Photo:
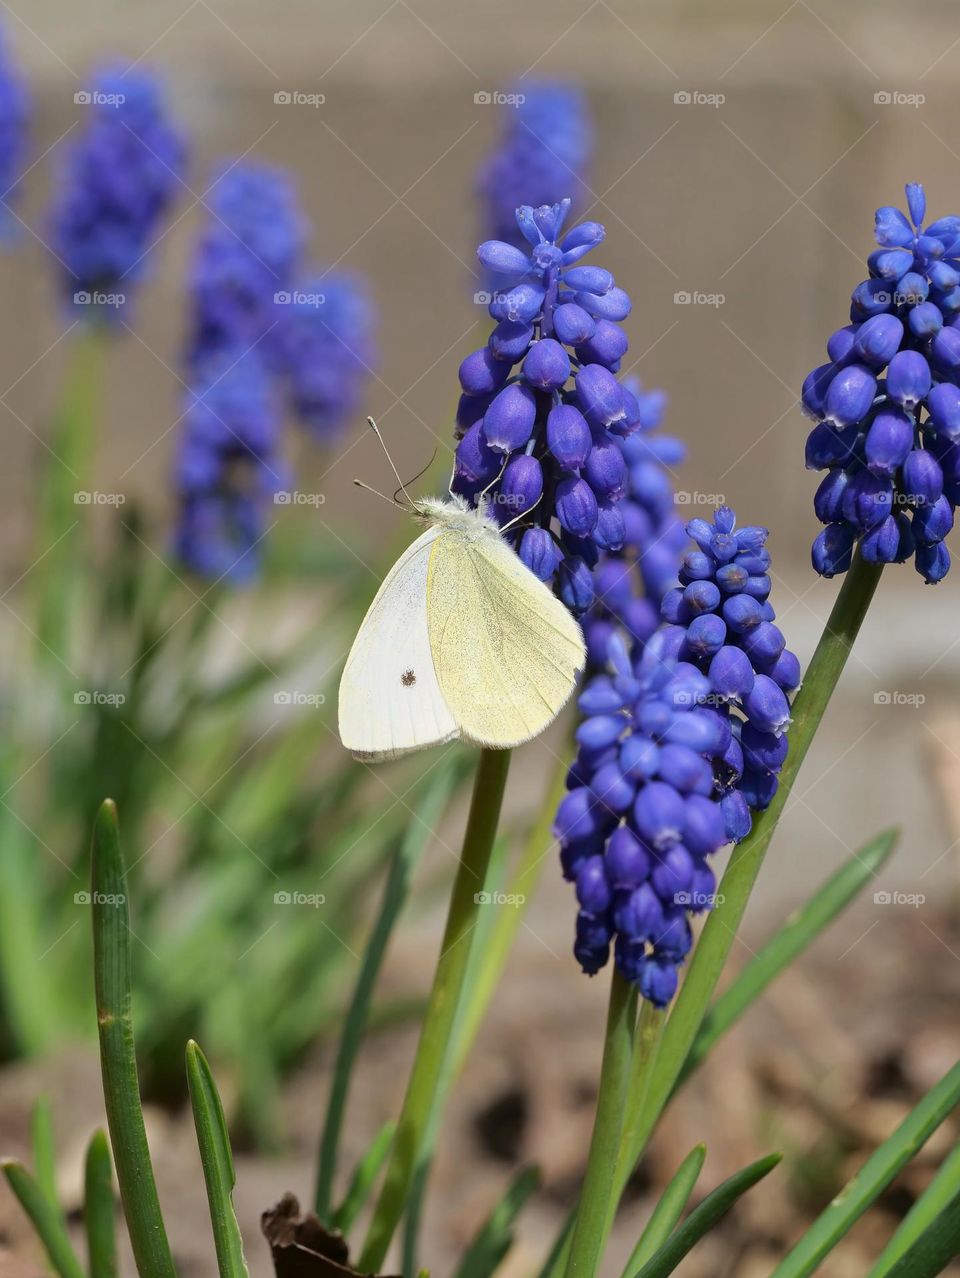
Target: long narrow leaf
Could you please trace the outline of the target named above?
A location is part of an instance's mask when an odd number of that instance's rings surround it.
[[[929,1185],[904,1218],[870,1272],[868,1278],[886,1278],[895,1264],[935,1219],[940,1212],[960,1191],[960,1143],[958,1143],[943,1162]]]
[[[960,1101],[960,1062],[944,1077],[914,1108],[891,1136],[871,1156],[857,1174],[832,1201],[774,1272],[772,1278],[804,1278],[815,1271],[825,1257],[915,1154]]]
[[[935,1278],[960,1252],[960,1192],[944,1208],[895,1263],[889,1272],[891,1278]]]
[[[0,1165],[11,1188],[34,1227],[59,1278],[86,1278],[83,1268],[72,1247],[61,1212],[51,1201],[36,1179],[17,1160],[4,1160]]]
[[[220,1276],[224,1278],[247,1278],[248,1272],[243,1253],[243,1244],[232,1201],[235,1173],[230,1142],[219,1094],[207,1061],[197,1043],[191,1039],[186,1048],[186,1069],[192,1109],[206,1188]]]
[[[442,813],[462,771],[463,763],[455,755],[450,761],[440,764],[437,775],[419,805],[393,861],[378,916],[366,948],[350,1007],[346,1017],[337,1055],[320,1146],[314,1209],[322,1222],[329,1219],[339,1143],[352,1070],[366,1027],[373,993],[389,939],[408,894],[411,878],[432,830]]]
[[[38,1184],[54,1207],[61,1212],[56,1185],[56,1158],[52,1116],[49,1100],[46,1096],[41,1096],[35,1101],[31,1115],[31,1141],[34,1163],[34,1175]]]
[[[506,1255],[513,1243],[513,1225],[526,1202],[539,1186],[540,1176],[536,1168],[530,1167],[522,1170],[516,1175],[467,1250],[455,1274],[455,1278],[490,1278]]]
[[[635,1274],[633,1278],[663,1278],[672,1273],[693,1247],[730,1209],[739,1197],[765,1176],[781,1161],[782,1155],[774,1154],[759,1160],[732,1176],[706,1197],[650,1260]]]
[[[116,806],[106,799],[97,814],[93,844],[92,869],[92,900],[95,984],[104,1098],[117,1175],[130,1239],[140,1278],[176,1278],[157,1193],[140,1102],[131,1005],[130,932],[124,870],[119,840]]]
[[[701,1143],[688,1154],[661,1196],[623,1271],[623,1278],[629,1278],[640,1270],[666,1242],[680,1218],[694,1188],[706,1156],[706,1147]]]
[[[365,1154],[358,1164],[342,1203],[332,1214],[331,1225],[345,1235],[349,1233],[368,1197],[389,1152],[397,1125],[392,1119],[382,1126]]]
[[[790,917],[773,937],[747,965],[725,994],[716,1001],[701,1026],[676,1084],[678,1088],[704,1059],[716,1042],[763,992],[775,978],[813,942],[874,876],[893,851],[901,832],[896,827],[883,832],[853,855],[850,861],[824,883],[805,904]]]
[[[115,1278],[118,1273],[115,1226],[115,1215],[112,1180],[112,1165],[107,1137],[103,1129],[98,1129],[89,1142],[85,1162],[83,1214],[88,1256],[88,1261],[91,1278]]]

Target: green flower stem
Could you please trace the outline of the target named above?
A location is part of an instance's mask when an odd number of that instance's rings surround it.
[[[767,810],[755,816],[751,833],[734,850],[718,891],[720,902],[710,915],[695,947],[690,967],[675,1005],[668,1019],[649,1087],[631,1089],[625,1126],[628,1138],[621,1148],[614,1205],[618,1201],[684,1066],[737,933],[751,891],[792,787],[845,665],[881,576],[881,566],[865,563],[857,554],[840,590],[793,707],[793,725],[790,731],[790,748],[773,801]]]
[[[133,1253],[140,1278],[176,1278],[159,1203],[140,1102],[131,1005],[130,929],[123,861],[120,849],[116,807],[112,800],[104,801],[97,815],[93,840],[92,893],[95,986],[104,1100],[119,1186]]]
[[[460,862],[452,892],[446,926],[417,1051],[399,1120],[392,1154],[358,1266],[360,1272],[379,1272],[404,1209],[430,1114],[434,1090],[442,1072],[464,985],[471,950],[470,935],[478,920],[481,903],[478,899],[492,851],[510,762],[510,751],[482,750],[480,757]]]
[[[926,1230],[960,1193],[960,1143],[957,1143],[943,1162],[929,1185],[911,1207],[870,1272],[867,1278],[886,1278]]]
[[[595,1278],[605,1246],[609,1224],[609,1203],[614,1180],[617,1153],[621,1137],[621,1125],[628,1089],[636,1023],[637,991],[614,967],[612,978],[602,1067],[596,1114],[586,1174],[577,1214],[566,1271],[567,1278]]]

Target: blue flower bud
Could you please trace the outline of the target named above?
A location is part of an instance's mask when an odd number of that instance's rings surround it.
[[[553,338],[542,338],[531,346],[524,360],[522,374],[527,384],[536,390],[550,391],[562,387],[570,374],[570,359],[563,347]]]
[[[578,556],[566,557],[560,567],[558,578],[558,594],[561,600],[574,614],[579,616],[590,608],[594,599],[593,578],[590,569],[582,558]]]
[[[704,794],[709,796],[712,791],[713,774],[710,764],[697,752],[682,745],[666,744],[661,747],[660,756],[659,777],[682,794]]]
[[[761,730],[753,723],[748,721],[743,727],[741,735],[741,742],[747,767],[756,770],[776,772],[782,767],[788,753],[788,737],[784,734],[778,736]]]
[[[574,303],[568,303],[555,308],[553,319],[554,332],[558,340],[569,346],[578,347],[593,337],[598,324],[587,311]]]
[[[658,857],[654,858],[650,879],[652,886],[662,901],[669,905],[684,905],[685,901],[676,899],[685,895],[689,897],[693,882],[695,867],[693,859],[687,849],[680,844],[676,844]]]
[[[852,320],[862,321],[871,316],[889,311],[893,304],[892,284],[886,280],[870,279],[859,284],[852,292],[850,314]]]
[[[641,734],[632,734],[621,744],[619,755],[619,764],[625,775],[638,782],[648,780],[656,775],[659,765],[660,749],[653,740]]]
[[[586,420],[575,406],[568,404],[560,404],[551,409],[547,419],[546,432],[547,445],[551,453],[562,468],[569,470],[578,470],[584,463],[592,445],[592,436]]]
[[[654,958],[645,958],[639,982],[642,996],[657,1007],[666,1007],[673,998],[678,986],[678,975],[675,965],[666,960],[658,960]]]
[[[913,245],[914,231],[910,224],[900,210],[892,206],[885,206],[877,209],[875,217],[875,237],[878,244],[885,247],[907,247]]]
[[[851,355],[860,325],[849,324],[833,332],[827,342],[827,354],[833,364],[847,363]],[[829,364],[823,368],[831,368]]]
[[[722,618],[712,613],[705,613],[694,617],[687,629],[685,649],[698,657],[709,657],[716,653],[724,644],[727,634],[727,627]]]
[[[910,269],[913,262],[913,254],[902,249],[878,249],[870,253],[867,260],[870,271],[872,277],[890,281],[899,281]]]
[[[921,340],[933,337],[939,332],[943,324],[943,316],[938,306],[931,302],[925,302],[913,308],[908,315],[908,325],[913,336]]]
[[[837,365],[831,362],[820,366],[811,371],[804,380],[801,393],[801,401],[805,412],[810,416],[818,420],[824,416],[827,391],[837,371]]]
[[[746,716],[758,729],[778,735],[784,731],[791,721],[789,704],[783,691],[769,676],[758,674],[750,693],[743,699],[743,706]]]
[[[624,775],[614,759],[597,768],[592,778],[591,789],[598,803],[618,816],[628,811],[634,800],[636,793],[636,784]]]
[[[650,854],[633,832],[626,825],[621,825],[611,835],[606,854],[607,876],[616,889],[636,889],[649,877],[651,866]]]
[[[532,528],[525,531],[519,547],[519,558],[542,581],[551,582],[563,557],[550,533],[543,528]]]
[[[741,641],[743,649],[755,666],[765,668],[776,661],[786,646],[785,637],[778,627],[770,622],[764,621],[743,636]]]
[[[960,368],[960,331],[950,327],[945,327],[940,330],[933,339],[930,347],[931,357],[936,367],[947,376],[954,376]]]
[[[738,790],[734,790],[722,798],[718,806],[721,810],[725,836],[725,841],[740,842],[750,833],[752,822],[750,810],[744,797]]]
[[[661,736],[665,743],[683,745],[701,754],[713,754],[721,748],[724,740],[720,722],[717,715],[698,708],[689,713],[676,716],[667,726]]]
[[[570,478],[559,481],[556,492],[556,509],[559,522],[564,529],[577,536],[584,536],[592,532],[597,523],[598,513],[597,499],[591,487],[585,480],[578,478]]]
[[[516,382],[505,388],[495,397],[483,418],[483,435],[489,447],[499,453],[507,454],[523,448],[531,437],[536,417],[536,400],[534,394],[526,387]]]
[[[889,479],[878,477],[865,469],[852,476],[844,492],[842,503],[844,518],[864,532],[879,523],[892,512],[893,487]]]
[[[583,475],[598,498],[605,498],[615,501],[622,497],[627,476],[627,468],[620,448],[614,440],[602,439],[591,448],[586,460]]]
[[[594,915],[603,914],[609,907],[612,901],[612,893],[606,877],[604,856],[596,855],[589,858],[580,866],[576,878],[576,892],[579,903],[584,910]]]
[[[816,572],[822,576],[830,578],[849,569],[855,537],[854,530],[845,524],[836,523],[830,525],[822,531],[814,541],[812,549],[812,563]]]
[[[712,557],[699,550],[686,552],[681,562],[680,579],[685,585],[694,580],[704,580],[712,578],[715,567]]]
[[[498,509],[502,509],[509,520],[534,507],[543,493],[544,478],[541,463],[532,456],[519,452],[510,458],[504,470],[499,490],[496,496]]]
[[[497,324],[488,340],[488,345],[496,359],[509,362],[511,365],[521,360],[527,351],[534,337],[534,328],[532,324],[515,322],[504,320]]]
[[[722,615],[731,631],[737,634],[744,634],[758,625],[764,620],[762,604],[751,596],[744,594],[729,597],[724,602],[722,608]]]
[[[725,832],[723,815],[721,806],[712,800],[700,795],[691,795],[684,802],[684,814],[681,841],[693,856],[700,857],[711,855],[729,840]]]
[[[861,421],[871,406],[877,391],[876,377],[866,368],[855,364],[840,370],[830,382],[825,399],[825,418],[836,426],[842,428]]]
[[[895,354],[889,362],[886,377],[886,394],[905,409],[912,410],[924,400],[931,388],[931,374],[928,362],[920,352],[909,350],[902,350]]]
[[[575,293],[575,301],[582,306],[594,317],[615,322],[620,322],[627,318],[632,308],[632,304],[628,294],[622,289],[615,287],[600,296],[584,292]]]
[[[483,243],[478,247],[477,255],[482,265],[489,271],[497,274],[514,275],[523,275],[531,270],[530,258],[520,250],[504,242],[491,240]]]
[[[921,545],[917,547],[915,563],[917,571],[923,575],[926,584],[936,584],[944,578],[949,570],[951,561],[950,553],[942,541],[932,545]]]
[[[916,183],[907,183],[905,189],[910,216],[914,226],[918,228],[922,225],[926,211],[926,198],[922,184]]]
[[[904,461],[902,473],[902,486],[905,496],[914,504],[931,504],[937,501],[943,492],[944,478],[943,471],[940,464],[931,452],[925,449],[914,449]]]
[[[685,810],[683,799],[671,785],[654,780],[641,789],[634,804],[633,815],[635,828],[646,844],[654,850],[660,851],[679,841],[682,835]]]
[[[907,305],[916,306],[925,302],[929,294],[929,284],[924,276],[911,270],[905,274],[897,283],[894,293],[895,302],[899,305]]]
[[[491,350],[486,346],[473,352],[462,361],[459,370],[460,383],[465,393],[473,395],[491,393],[498,390],[506,380],[510,372],[510,366],[504,362],[496,359]]]
[[[901,410],[887,408],[878,412],[866,433],[865,452],[868,469],[875,475],[892,479],[912,449],[914,438],[914,421]]]
[[[524,324],[530,323],[541,313],[546,292],[541,286],[525,283],[505,292],[496,293],[488,308],[491,318],[500,321],[506,320]]]
[[[664,924],[664,913],[662,904],[652,886],[649,882],[644,882],[630,894],[626,900],[614,907],[614,920],[617,930],[631,940],[651,940],[662,932]]]
[[[457,446],[455,453],[455,473],[470,482],[482,482],[489,481],[499,472],[501,464],[500,457],[486,444],[480,422],[471,426]]]
[[[849,479],[847,471],[837,468],[829,471],[819,485],[814,498],[814,509],[817,519],[826,524],[837,522],[842,518],[842,501]]]
[[[612,714],[608,715],[596,715],[585,720],[577,728],[576,739],[580,744],[592,750],[602,749],[616,743],[627,727],[627,720],[621,715]]]
[[[918,545],[930,545],[942,542],[952,528],[954,520],[953,509],[946,496],[942,496],[931,504],[918,506],[913,514],[912,527],[913,533]]]
[[[799,659],[790,650],[783,650],[776,662],[764,672],[770,677],[786,692],[792,692],[800,686],[802,674]]]
[[[942,382],[933,387],[927,398],[927,405],[934,428],[938,435],[950,441],[960,440],[960,389],[949,382]]]
[[[866,533],[861,540],[860,546],[863,559],[867,562],[880,563],[891,563],[896,561],[899,553],[901,537],[899,527],[894,516],[889,516]]]
[[[853,346],[856,356],[866,364],[879,369],[884,368],[899,348],[903,335],[903,323],[893,315],[885,314],[871,317],[864,322],[857,331]]]
[[[778,780],[776,774],[762,770],[746,769],[738,787],[749,806],[755,810],[762,811],[768,807],[774,796],[778,787]]]
[[[613,933],[606,922],[581,911],[577,919],[574,955],[585,974],[594,975],[605,965],[609,958],[609,948]]]
[[[577,266],[564,272],[564,282],[572,290],[601,295],[609,291],[614,285],[614,277],[608,270],[591,266]]]
[[[814,428],[807,437],[805,463],[807,469],[821,470],[836,464],[844,464],[850,460],[859,434],[857,425],[839,431],[823,421]]]
[[[717,695],[726,699],[741,699],[747,695],[753,686],[755,676],[750,660],[741,648],[730,645],[721,648],[711,660],[709,670],[710,681]]]
[[[680,963],[690,951],[693,942],[692,933],[686,915],[686,906],[682,905],[665,908],[664,930],[654,940],[654,953],[647,962],[668,960],[673,963]]]
[[[561,248],[565,254],[584,248],[590,249],[602,242],[605,236],[605,228],[602,224],[591,221],[585,221],[569,231],[561,243]]]
[[[590,338],[576,345],[576,357],[583,363],[599,363],[611,369],[618,365],[630,345],[625,331],[617,324],[601,318],[596,323],[595,331]]]
[[[625,415],[620,385],[612,374],[600,364],[589,364],[582,366],[576,377],[576,396],[580,407],[588,422],[595,427],[608,426],[612,423],[624,419]]]

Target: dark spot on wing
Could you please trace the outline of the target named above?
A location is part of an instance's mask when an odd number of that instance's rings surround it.
[[[401,676],[401,682],[404,687],[412,687],[416,682],[416,675],[412,669],[407,669]]]

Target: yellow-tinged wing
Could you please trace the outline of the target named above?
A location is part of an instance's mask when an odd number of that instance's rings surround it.
[[[585,660],[584,636],[568,611],[498,536],[466,537],[454,530],[439,533],[431,549],[427,583],[427,620],[430,646],[440,690],[465,738],[481,745],[505,749],[532,739],[546,728],[568,700]]]

